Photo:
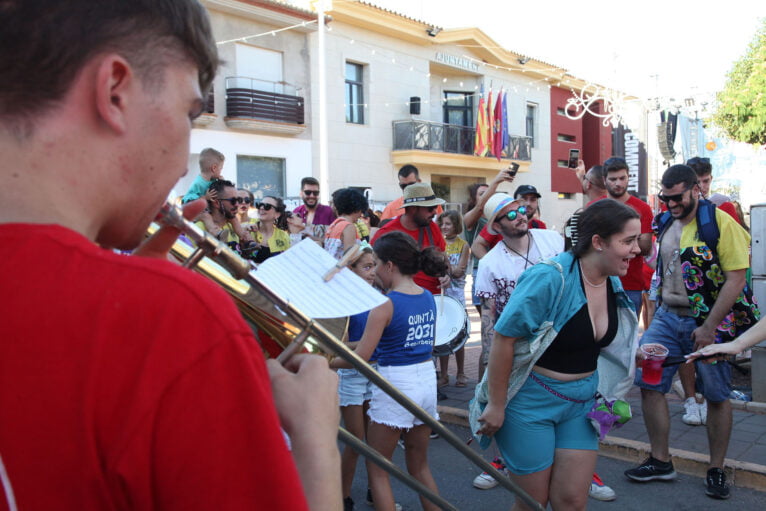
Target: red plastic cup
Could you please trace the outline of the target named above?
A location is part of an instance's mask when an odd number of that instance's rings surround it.
[[[651,343],[640,346],[644,358],[642,365],[642,381],[653,386],[659,384],[662,380],[663,369],[662,364],[665,360],[669,352],[667,348],[658,343]]]

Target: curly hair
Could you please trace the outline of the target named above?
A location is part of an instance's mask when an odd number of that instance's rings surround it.
[[[337,215],[344,215],[367,211],[369,207],[368,199],[360,192],[352,188],[341,188],[332,193],[332,199],[333,205],[336,211]]]

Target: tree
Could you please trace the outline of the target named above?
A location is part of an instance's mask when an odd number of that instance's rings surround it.
[[[762,145],[766,144],[766,19],[763,18],[761,26],[750,45],[748,50],[744,57],[737,61],[728,75],[728,80],[723,90],[717,94],[718,106],[712,119],[713,123],[720,127],[729,138],[746,143]]]

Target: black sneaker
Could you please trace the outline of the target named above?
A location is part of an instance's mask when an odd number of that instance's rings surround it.
[[[354,509],[354,503],[353,499],[349,496],[350,497],[345,497],[343,501],[344,507],[344,511],[353,511]]]
[[[673,467],[672,461],[666,462],[662,462],[650,456],[639,466],[625,471],[624,474],[630,479],[641,482],[646,482],[654,480],[673,480],[678,476]]]
[[[719,468],[712,468],[707,471],[706,482],[706,495],[716,499],[728,499],[730,496],[730,489],[726,481],[726,476],[723,470]]]

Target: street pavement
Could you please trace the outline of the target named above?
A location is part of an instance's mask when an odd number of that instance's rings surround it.
[[[766,509],[766,493],[746,488],[732,488],[731,498],[725,501],[713,500],[705,495],[703,478],[680,473],[677,480],[669,482],[635,483],[628,480],[623,474],[624,470],[634,467],[632,463],[600,455],[596,469],[618,494],[614,502],[602,502],[588,498],[588,510],[645,511],[685,510],[746,511]],[[443,439],[431,440],[429,451],[429,463],[441,495],[460,511],[506,511],[511,508],[514,498],[511,493],[499,486],[489,490],[474,489],[471,481],[480,472],[473,464],[456,451]],[[356,511],[372,510],[365,502],[367,482],[364,464],[359,461],[352,491]],[[416,494],[397,480],[392,480],[392,486],[396,500],[402,505],[403,511],[412,511],[422,509]],[[466,438],[470,435],[467,428],[450,424],[448,428],[460,438]],[[394,463],[404,468],[404,451],[397,447],[394,454]]]
[[[766,403],[746,403],[733,401],[733,428],[726,461],[727,477],[737,486],[766,491]],[[677,471],[703,478],[707,469],[708,445],[705,426],[688,426],[680,420],[684,412],[682,398],[673,392],[667,394],[671,418],[670,445],[674,463]],[[467,426],[467,413],[468,403],[473,396],[478,374],[478,361],[481,350],[480,339],[480,319],[474,307],[470,307],[471,335],[465,346],[465,371],[469,379],[467,387],[459,388],[454,386],[456,370],[454,356],[450,356],[450,385],[439,389],[446,398],[439,401],[439,409],[442,422]],[[636,465],[646,458],[649,447],[649,440],[644,425],[638,388],[634,387],[629,393],[626,400],[631,404],[633,419],[621,428],[613,430],[601,444],[600,455],[624,460]],[[615,476],[604,475],[605,482],[610,485],[614,482]],[[494,454],[491,447],[485,454],[487,459],[491,459]],[[764,500],[760,509],[766,509],[766,494]],[[624,478],[620,470],[617,479]]]

